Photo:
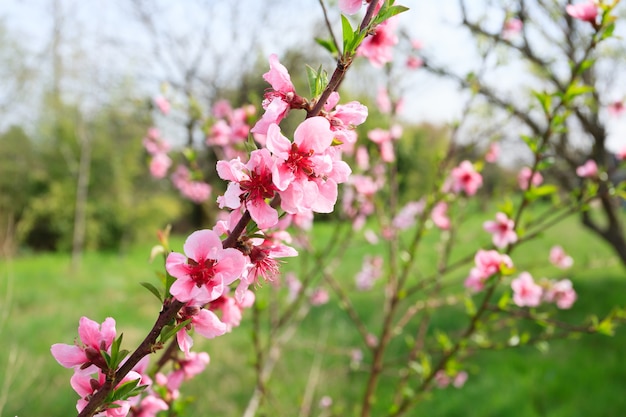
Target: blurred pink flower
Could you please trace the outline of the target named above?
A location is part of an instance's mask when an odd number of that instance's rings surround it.
[[[165,98],[161,96],[159,96],[154,99],[154,102],[156,106],[163,115],[168,115],[171,107],[169,101]]]
[[[577,168],[576,173],[579,177],[586,178],[591,178],[596,177],[598,173],[598,169],[597,165],[595,161],[590,159],[582,165]]]
[[[571,281],[567,279],[565,279],[551,283],[545,294],[546,301],[551,302],[555,302],[558,308],[563,309],[570,309],[577,298],[577,295],[574,289]]]
[[[490,145],[488,150],[484,157],[486,162],[493,163],[495,163],[499,157],[500,153],[500,147],[499,143],[493,141]]]
[[[616,117],[621,116],[626,110],[626,106],[625,106],[623,101],[615,101],[608,105],[607,109],[610,115]]]
[[[469,196],[473,196],[482,185],[483,181],[481,174],[476,171],[473,165],[470,161],[465,160],[458,166],[452,169],[449,181],[452,181],[449,185],[454,193],[459,193],[463,191]]]
[[[505,21],[502,31],[502,35],[505,39],[509,39],[514,36],[521,32],[523,27],[523,23],[520,19],[516,18],[510,18]]]
[[[442,230],[448,230],[451,224],[450,220],[447,215],[448,205],[444,202],[440,202],[436,204],[431,213],[431,218],[435,225],[437,227]]]
[[[479,291],[484,288],[484,284],[487,279],[501,270],[502,266],[509,268],[513,268],[513,263],[511,259],[508,255],[502,254],[495,250],[484,250],[480,249],[476,254],[474,258],[475,263],[475,267],[471,269],[469,275],[466,279],[464,284],[466,288],[472,289],[474,291]]]
[[[576,19],[588,22],[594,25],[596,24],[596,20],[598,13],[598,7],[596,3],[592,0],[588,0],[586,1],[575,5],[571,4],[566,5],[566,10],[567,14]]]
[[[540,172],[536,171],[533,176],[532,169],[529,167],[523,167],[520,171],[517,178],[519,186],[521,190],[527,190],[531,184],[535,187],[539,185],[543,182],[543,177]],[[530,179],[532,174],[532,180]]]
[[[554,265],[562,269],[566,269],[572,266],[574,261],[572,257],[567,255],[561,246],[556,245],[551,248],[549,256],[549,261]]]
[[[310,297],[310,302],[313,306],[317,306],[322,305],[328,303],[329,299],[329,295],[327,291],[325,289],[321,288],[316,288],[313,292]]]
[[[542,287],[535,283],[531,275],[527,272],[522,272],[519,277],[513,280],[511,284],[513,291],[513,300],[516,305],[520,307],[528,306],[529,307],[535,307],[540,304],[543,291]]]
[[[506,214],[499,212],[497,212],[495,221],[487,221],[483,223],[484,230],[492,234],[493,236],[492,240],[494,245],[499,248],[504,248],[509,244],[515,243],[517,240],[517,235],[515,231],[515,227],[514,220],[508,218]]]
[[[393,48],[398,42],[398,37],[394,34],[397,24],[397,19],[394,16],[375,27],[373,34],[365,38],[357,50],[357,55],[366,57],[374,67],[381,67],[387,63],[392,61]]]
[[[171,158],[165,153],[155,153],[150,161],[149,167],[151,175],[155,178],[159,179],[164,178],[167,174],[168,170],[172,164]]]
[[[352,15],[356,13],[361,9],[363,2],[363,0],[339,0],[338,5],[340,10],[342,14]]]

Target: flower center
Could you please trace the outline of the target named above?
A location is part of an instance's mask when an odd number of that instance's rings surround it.
[[[217,261],[212,259],[207,259],[201,262],[197,262],[192,259],[188,259],[189,269],[189,275],[196,285],[200,287],[209,283],[215,274],[214,267]]]

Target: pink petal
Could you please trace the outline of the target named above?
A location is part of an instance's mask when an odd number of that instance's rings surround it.
[[[255,199],[248,202],[246,206],[249,211],[252,218],[260,229],[267,229],[274,226],[278,223],[278,212],[267,204],[263,199]]]
[[[274,155],[284,160],[288,159],[291,147],[291,143],[288,138],[282,135],[280,128],[277,124],[273,123],[267,128],[266,146]]]
[[[92,347],[98,350],[100,349],[101,334],[100,331],[100,325],[96,322],[88,318],[83,316],[79,321],[78,333],[80,338],[84,345]]]
[[[84,352],[81,348],[75,345],[59,344],[55,344],[51,346],[51,353],[58,363],[64,367],[69,368],[82,365],[88,361]]]
[[[211,229],[205,229],[203,230],[195,231],[186,240],[183,248],[185,253],[188,257],[197,261],[209,259],[215,259],[215,252],[222,249],[222,243],[218,236]]]
[[[227,332],[228,326],[224,323],[220,321],[216,314],[211,311],[204,309],[202,309],[194,316],[192,320],[194,324],[195,331],[206,338],[212,338],[223,335]]]
[[[278,58],[276,54],[271,54],[269,58],[270,70],[263,75],[264,80],[268,82],[272,87],[275,91],[286,92],[291,92],[295,91],[292,83],[287,69],[280,63]]]
[[[308,150],[312,150],[316,153],[324,153],[332,143],[333,139],[333,134],[331,130],[329,121],[325,118],[320,116],[316,116],[305,120],[296,129],[294,133],[294,142],[298,144],[300,149]]]
[[[187,277],[189,272],[189,267],[187,263],[187,257],[181,254],[176,252],[171,252],[166,259],[166,269],[169,274],[174,277],[179,279]]]

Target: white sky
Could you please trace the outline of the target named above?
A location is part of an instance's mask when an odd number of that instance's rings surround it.
[[[80,44],[83,50],[97,53],[97,60],[91,64],[96,77],[105,81],[108,75],[128,75],[147,85],[156,86],[158,77],[148,60],[150,56],[150,44],[145,31],[132,16],[131,0],[56,0],[62,4],[65,10],[71,10],[67,18],[71,24],[66,36],[73,42]],[[423,41],[425,54],[443,64],[448,64],[461,74],[471,67],[475,59],[472,43],[465,31],[459,29],[458,0],[398,0],[398,4],[409,6],[411,10],[400,17],[403,25],[413,38]],[[309,36],[305,28],[322,14],[317,0],[286,0],[279,14],[270,14],[271,27],[258,27],[255,23],[263,13],[264,2],[257,0],[239,0],[239,16],[236,23],[239,27],[237,44],[244,48],[235,58],[218,63],[222,67],[233,65],[225,72],[236,71],[241,59],[251,58],[248,49],[253,41],[260,40],[265,56],[297,45],[299,36]],[[411,94],[406,95],[406,117],[417,121],[448,122],[458,118],[465,98],[455,85],[422,72],[410,79]],[[54,0],[0,0],[0,17],[14,34],[34,52],[44,54],[49,41],[52,25],[51,13]],[[200,27],[207,18],[204,8],[191,6],[196,2],[170,2],[158,0],[169,18],[161,22],[169,32],[182,35],[188,32],[189,27]],[[215,0],[205,0],[206,5],[213,7],[214,23],[211,47],[218,53],[236,54],[237,45],[233,46],[229,35],[231,31],[223,24],[232,23],[231,17],[222,5],[234,4]],[[610,145],[614,149],[626,145],[626,116],[619,121],[609,121]],[[499,80],[504,86],[520,77],[522,68],[503,73]],[[623,99],[626,95],[623,83],[613,92],[615,99]],[[133,45],[120,51],[118,44]],[[478,5],[471,0],[467,4]]]

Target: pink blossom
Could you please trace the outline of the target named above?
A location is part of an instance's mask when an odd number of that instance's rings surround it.
[[[508,255],[502,254],[494,250],[479,250],[475,256],[475,267],[471,269],[469,276],[465,279],[465,287],[469,288],[475,291],[479,291],[483,289],[486,280],[493,275],[501,271],[502,267],[513,268],[513,263],[511,259]]]
[[[438,202],[434,207],[431,213],[431,218],[435,225],[437,227],[442,230],[448,230],[451,225],[450,219],[448,217],[447,213],[448,207],[447,203],[443,202]]]
[[[445,388],[450,384],[451,380],[445,370],[440,369],[434,376],[434,380],[438,388]]]
[[[154,99],[154,102],[156,106],[163,115],[168,115],[171,107],[169,101],[165,98],[161,96],[159,96]]]
[[[168,410],[169,408],[167,404],[163,399],[159,398],[154,395],[148,395],[141,400],[140,404],[134,407],[133,416],[136,417],[156,417],[159,412],[162,411]]]
[[[172,372],[168,375],[165,381],[162,375],[159,379],[159,385],[165,385],[168,389],[168,390],[173,392],[179,389],[183,381],[190,379],[204,371],[204,370],[210,361],[209,355],[205,352],[201,352],[197,353],[193,352],[185,353],[185,358],[177,361],[178,366],[176,370]]]
[[[271,90],[265,93],[262,105],[265,110],[264,114],[251,130],[251,133],[266,134],[269,126],[274,123],[278,124],[287,114],[291,108],[305,108],[306,101],[297,95],[289,74],[286,68],[280,63],[276,54],[272,54],[269,58],[270,70],[262,76],[271,86],[273,90]]]
[[[597,165],[595,161],[590,159],[582,165],[576,168],[576,173],[579,177],[586,178],[591,178],[596,177],[598,173],[598,169]]]
[[[393,48],[398,42],[398,38],[394,32],[397,25],[397,18],[391,18],[375,27],[372,35],[365,38],[357,50],[357,55],[366,57],[374,67],[381,67],[387,63],[392,61]]]
[[[358,148],[357,146],[355,157],[357,165],[360,169],[366,171],[369,167],[369,153],[366,147],[364,146],[359,146]]]
[[[342,14],[352,15],[356,13],[361,9],[363,2],[363,0],[339,0],[339,8]]]
[[[515,227],[514,220],[508,218],[506,214],[499,212],[497,212],[495,221],[487,221],[483,223],[483,229],[493,235],[493,244],[499,248],[504,248],[509,244],[515,243],[517,240],[517,235],[515,231]]]
[[[387,89],[383,87],[378,89],[378,93],[376,99],[377,106],[381,113],[385,114],[389,114],[392,109],[392,104]]]
[[[399,230],[404,230],[409,228],[414,225],[416,220],[416,216],[422,213],[425,207],[425,202],[423,199],[419,201],[412,201],[407,203],[396,215],[392,221],[394,227]]]
[[[293,248],[282,243],[281,239],[275,238],[278,235],[288,235],[287,232],[279,232],[272,235],[266,235],[265,239],[259,238],[253,238],[243,242],[249,259],[248,270],[246,276],[242,278],[236,292],[236,297],[239,302],[247,291],[248,286],[254,284],[258,284],[261,278],[266,281],[271,281],[277,278],[280,273],[279,267],[281,258],[298,256],[298,252]]]
[[[521,32],[523,27],[523,23],[520,19],[516,18],[510,18],[505,21],[502,31],[502,35],[505,39],[509,39],[514,36]]]
[[[617,117],[623,115],[626,110],[626,106],[625,106],[623,101],[615,101],[608,105],[607,109],[610,115],[614,117]]]
[[[273,198],[277,189],[273,182],[272,172],[275,162],[267,149],[263,148],[252,152],[249,161],[245,165],[237,158],[230,161],[217,161],[217,173],[221,178],[230,182],[224,195],[217,198],[220,208],[227,207],[233,209],[237,209],[243,205],[249,211],[252,218],[261,229],[266,229],[275,226],[278,221],[278,212],[267,201]]]
[[[232,248],[223,249],[221,240],[213,230],[200,230],[191,234],[187,239],[184,245],[185,255],[174,252],[170,253],[166,260],[166,271],[176,279],[170,289],[170,293],[181,302],[188,302],[193,300],[200,304],[215,300],[224,293],[226,287],[242,275],[246,261],[241,252]]]
[[[305,120],[295,130],[293,143],[283,136],[278,125],[273,124],[268,128],[267,141],[267,147],[273,154],[278,159],[272,170],[272,179],[281,197],[281,207],[288,213],[294,214],[309,210],[320,213],[328,213],[332,211],[336,202],[338,193],[337,184],[346,182],[351,171],[348,165],[343,161],[337,159],[339,155],[337,150],[331,147],[334,136],[327,119],[317,116]]]
[[[499,157],[500,153],[500,147],[499,143],[493,141],[490,145],[488,150],[484,157],[486,162],[493,163],[495,163]]]
[[[543,182],[543,178],[540,172],[536,171],[533,176],[531,168],[527,167],[523,167],[520,171],[517,178],[520,189],[524,190],[528,189],[530,184],[535,187],[539,185]],[[530,179],[532,174],[532,180]]]
[[[392,142],[398,139],[401,135],[403,131],[395,129],[387,130],[376,128],[368,131],[368,138],[373,142],[379,145],[380,155],[381,153],[381,159],[385,162],[391,162],[395,161],[395,154],[394,147]]]
[[[94,379],[88,372],[75,372],[71,379],[70,383],[73,389],[78,393],[81,398],[77,402],[76,408],[79,413],[87,406],[89,399],[106,381],[106,377],[101,371],[98,375],[98,379]],[[126,400],[119,400],[112,403],[116,406],[109,408],[102,414],[97,415],[108,417],[126,417],[129,413],[132,399]],[[141,380],[141,376],[136,371],[131,371],[115,386],[117,387],[131,381]]]
[[[531,275],[527,272],[522,272],[517,278],[512,281],[511,285],[513,292],[513,300],[516,305],[520,307],[528,306],[529,307],[535,307],[540,304],[543,293],[543,288],[535,283]]]
[[[596,3],[592,0],[588,0],[585,2],[574,5],[570,4],[566,5],[566,10],[567,14],[576,19],[588,22],[595,25],[598,12],[598,7]]]
[[[177,323],[181,323],[187,320],[191,320],[189,324],[178,331],[176,336],[178,344],[181,350],[187,354],[190,354],[190,349],[193,345],[193,340],[186,330],[193,329],[199,334],[208,339],[211,339],[225,334],[229,329],[227,325],[220,320],[214,312],[201,307],[202,303],[195,305],[191,302],[181,309]]]
[[[365,255],[363,262],[361,271],[355,276],[356,285],[357,289],[363,291],[371,289],[373,286],[375,281],[381,277],[382,273],[383,258],[379,256],[373,256]]]
[[[616,158],[619,160],[626,160],[626,146],[623,146],[621,150],[616,153]]]
[[[253,292],[247,290],[241,294],[238,300],[225,294],[210,303],[209,308],[213,311],[221,311],[221,321],[226,324],[228,333],[234,328],[240,325],[242,317],[243,309],[251,307],[254,304],[255,296]]]
[[[299,294],[302,288],[302,284],[300,280],[296,276],[295,274],[291,273],[287,273],[285,279],[286,284],[288,289],[288,294],[287,301],[291,302],[295,301]]]
[[[355,143],[357,139],[356,130],[356,126],[361,125],[367,119],[368,113],[368,108],[357,101],[352,101],[343,105],[338,105],[339,96],[337,92],[333,92],[327,101],[324,107],[325,111],[321,114],[329,120],[331,130],[334,134],[334,138],[340,142],[351,145]]]
[[[567,255],[561,246],[556,245],[551,248],[549,257],[549,261],[554,265],[562,269],[566,269],[572,266],[574,261],[572,257]]]
[[[563,309],[570,309],[577,298],[577,295],[574,289],[571,281],[567,279],[565,279],[551,283],[545,294],[545,300],[549,302],[555,302],[558,308]]]
[[[422,67],[424,63],[424,61],[420,58],[416,56],[409,56],[406,61],[406,66],[410,69],[417,69]]]
[[[143,139],[142,143],[147,152],[151,155],[155,155],[161,153],[167,153],[170,149],[170,145],[161,138],[159,130],[153,127],[148,129],[147,135]]]
[[[78,332],[81,343],[72,345],[64,344],[53,344],[51,348],[51,353],[58,363],[67,368],[86,368],[92,364],[102,369],[107,369],[106,363],[101,355],[101,349],[110,353],[110,347],[116,336],[115,321],[113,318],[106,318],[101,325],[94,321],[86,317],[81,317],[79,321]]]
[[[327,395],[325,395],[320,399],[319,406],[322,409],[326,409],[330,408],[333,402],[331,397]]]
[[[468,378],[468,373],[465,371],[460,371],[455,375],[452,383],[455,388],[460,388],[464,386]]]
[[[179,165],[171,176],[172,184],[178,189],[182,196],[198,204],[207,200],[210,196],[212,190],[210,185],[201,181],[195,181],[191,179],[191,172],[183,165]]]
[[[473,196],[482,185],[483,182],[482,177],[475,169],[470,161],[464,160],[466,161],[461,162],[459,166],[452,169],[450,178],[451,182],[450,186],[453,192],[457,193],[464,191],[469,196]]]
[[[328,303],[329,299],[329,295],[327,291],[322,288],[318,288],[313,291],[313,292],[310,297],[309,301],[313,306],[317,306],[322,305]]]
[[[158,179],[163,178],[166,176],[168,170],[172,164],[172,160],[167,154],[163,153],[158,153],[152,156],[149,167],[150,172],[153,177]]]

